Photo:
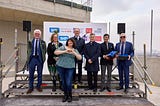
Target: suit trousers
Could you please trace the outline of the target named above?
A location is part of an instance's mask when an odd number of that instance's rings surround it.
[[[43,63],[40,62],[38,58],[39,57],[32,57],[32,58],[29,64],[29,88],[32,89],[34,88],[33,84],[34,80],[34,76],[35,68],[37,65],[37,69],[38,79],[37,80],[38,82],[36,87],[39,88],[41,87],[42,81],[42,75]]]
[[[118,64],[119,80],[120,80],[119,86],[122,87],[123,87],[124,83],[125,85],[126,90],[129,86],[129,65],[126,64],[126,61],[119,61]],[[123,79],[124,76],[124,81]]]
[[[89,88],[97,88],[97,77],[98,71],[93,72],[95,71],[87,71],[87,75],[88,85]],[[92,76],[94,80],[94,85],[92,82]]]
[[[112,65],[108,64],[106,65],[101,65],[101,87],[103,88],[107,88],[105,87],[111,88],[111,77],[112,69]],[[105,82],[106,71],[106,67],[107,69],[107,86]]]
[[[78,82],[80,82],[82,78],[82,61],[78,62],[76,62],[75,67],[75,69],[73,75],[73,80],[75,83],[76,79],[76,63],[78,66]]]

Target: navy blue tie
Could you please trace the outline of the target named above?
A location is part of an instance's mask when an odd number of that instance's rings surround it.
[[[122,42],[121,49],[121,56],[123,54],[124,48],[124,42]]]
[[[35,56],[37,56],[37,50],[38,44],[38,40],[36,40],[35,52]]]

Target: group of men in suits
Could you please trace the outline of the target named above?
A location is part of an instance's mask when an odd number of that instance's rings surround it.
[[[86,62],[85,69],[87,72],[88,87],[84,90],[93,90],[93,92],[96,92],[97,90],[97,76],[99,69],[99,59],[98,59],[100,56],[101,74],[101,87],[100,92],[104,91],[106,88],[110,93],[111,91],[111,77],[113,62],[113,57],[108,56],[109,53],[113,51],[117,51],[117,53],[115,56],[117,59],[117,63],[119,75],[120,82],[118,87],[117,90],[119,90],[123,89],[123,85],[125,85],[125,87],[124,91],[127,92],[127,90],[129,87],[129,67],[131,64],[131,57],[133,57],[134,53],[132,43],[126,41],[126,35],[123,33],[120,34],[120,42],[116,44],[115,48],[114,45],[114,44],[110,42],[109,41],[110,35],[108,34],[104,34],[103,38],[104,42],[100,44],[95,41],[95,34],[91,33],[89,37],[89,43],[85,44],[85,43],[84,39],[80,37],[80,30],[79,28],[75,28],[74,31],[75,36],[72,38],[74,38],[76,42],[77,48],[81,55],[84,55]],[[81,79],[82,75],[82,68],[83,58],[81,61],[77,61],[78,67],[78,83],[82,83]],[[122,60],[118,57],[122,55],[127,55],[127,59]],[[76,82],[76,68],[75,70],[74,79],[73,81]],[[105,82],[106,70],[107,72],[107,85]],[[123,77],[124,75],[124,79],[123,81]],[[92,82],[92,78],[93,76],[93,80]],[[94,80],[94,84],[93,82]]]
[[[91,33],[89,37],[90,41],[86,44],[84,39],[80,37],[80,29],[75,27],[74,31],[74,35],[73,39],[75,40],[76,44],[76,48],[81,55],[83,55],[86,59],[86,63],[85,68],[87,72],[88,86],[85,90],[93,90],[93,92],[97,92],[97,76],[99,69],[99,56],[101,59],[100,58],[101,72],[101,87],[100,92],[104,91],[106,88],[110,93],[111,91],[111,75],[113,63],[113,58],[109,57],[108,54],[113,51],[117,51],[117,54],[114,56],[117,57],[117,63],[120,81],[118,90],[119,90],[123,89],[123,85],[125,85],[125,91],[124,89],[125,93],[129,87],[129,67],[131,64],[131,57],[133,57],[134,53],[132,43],[126,41],[126,36],[124,33],[120,34],[120,42],[116,44],[115,49],[113,43],[109,42],[109,37],[111,37],[107,34],[104,34],[103,38],[104,42],[100,44],[95,41],[95,34]],[[27,93],[31,93],[34,89],[33,85],[35,68],[36,67],[38,75],[38,80],[37,87],[36,87],[39,92],[42,92],[41,86],[42,82],[42,74],[43,64],[45,60],[46,47],[46,43],[41,39],[41,32],[39,29],[35,29],[37,30],[34,30],[34,38],[32,42],[28,41],[28,56],[29,76],[29,88],[27,92]],[[82,84],[82,67],[83,59],[81,60],[77,60],[75,66],[77,63],[78,67],[78,83]],[[127,55],[127,59],[121,61],[118,57],[121,55]],[[73,81],[76,82],[76,67],[74,73],[73,77]],[[106,70],[107,72],[107,85],[105,82]],[[92,83],[92,76],[93,78],[94,83]]]

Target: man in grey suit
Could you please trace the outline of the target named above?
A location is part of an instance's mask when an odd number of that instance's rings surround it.
[[[101,45],[101,57],[100,61],[101,67],[101,83],[102,83],[101,87],[100,92],[104,91],[106,88],[110,93],[111,91],[111,76],[113,61],[113,59],[108,56],[109,53],[114,50],[114,46],[113,43],[109,42],[109,34],[104,34],[103,38],[104,40],[103,44],[102,42]],[[106,69],[107,67],[107,85],[106,87],[105,81]]]

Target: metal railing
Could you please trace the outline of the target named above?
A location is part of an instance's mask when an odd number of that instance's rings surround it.
[[[18,62],[19,56],[18,55],[19,49],[17,46],[15,49],[11,54],[8,59],[4,64],[1,62],[1,48],[2,42],[0,42],[0,98],[4,97],[3,96],[2,89],[2,82],[5,77],[6,79],[6,77],[11,70],[14,65],[15,67],[14,76],[16,79],[16,71],[18,67]],[[4,70],[6,70],[3,75],[4,68],[7,68]]]
[[[88,11],[92,11],[92,0],[87,0],[83,1],[81,0],[81,3],[76,0],[45,0],[43,1],[48,1],[49,2],[61,4],[72,7],[85,10]]]
[[[146,46],[144,43],[144,66],[138,57],[136,55],[133,60],[132,58],[132,61],[134,65],[137,70],[134,72],[137,72],[139,76],[142,80],[144,84],[145,89],[144,87],[145,91],[144,94],[144,98],[148,99],[147,98],[147,89],[151,95],[152,93],[152,92],[147,83],[147,79],[149,79],[149,80],[154,87],[155,84],[151,78],[147,71],[146,60]]]
[[[2,38],[0,38],[0,78],[2,78],[2,67],[3,67],[1,59],[1,46],[3,42],[2,43]],[[2,98],[2,81],[0,81],[0,98]]]

